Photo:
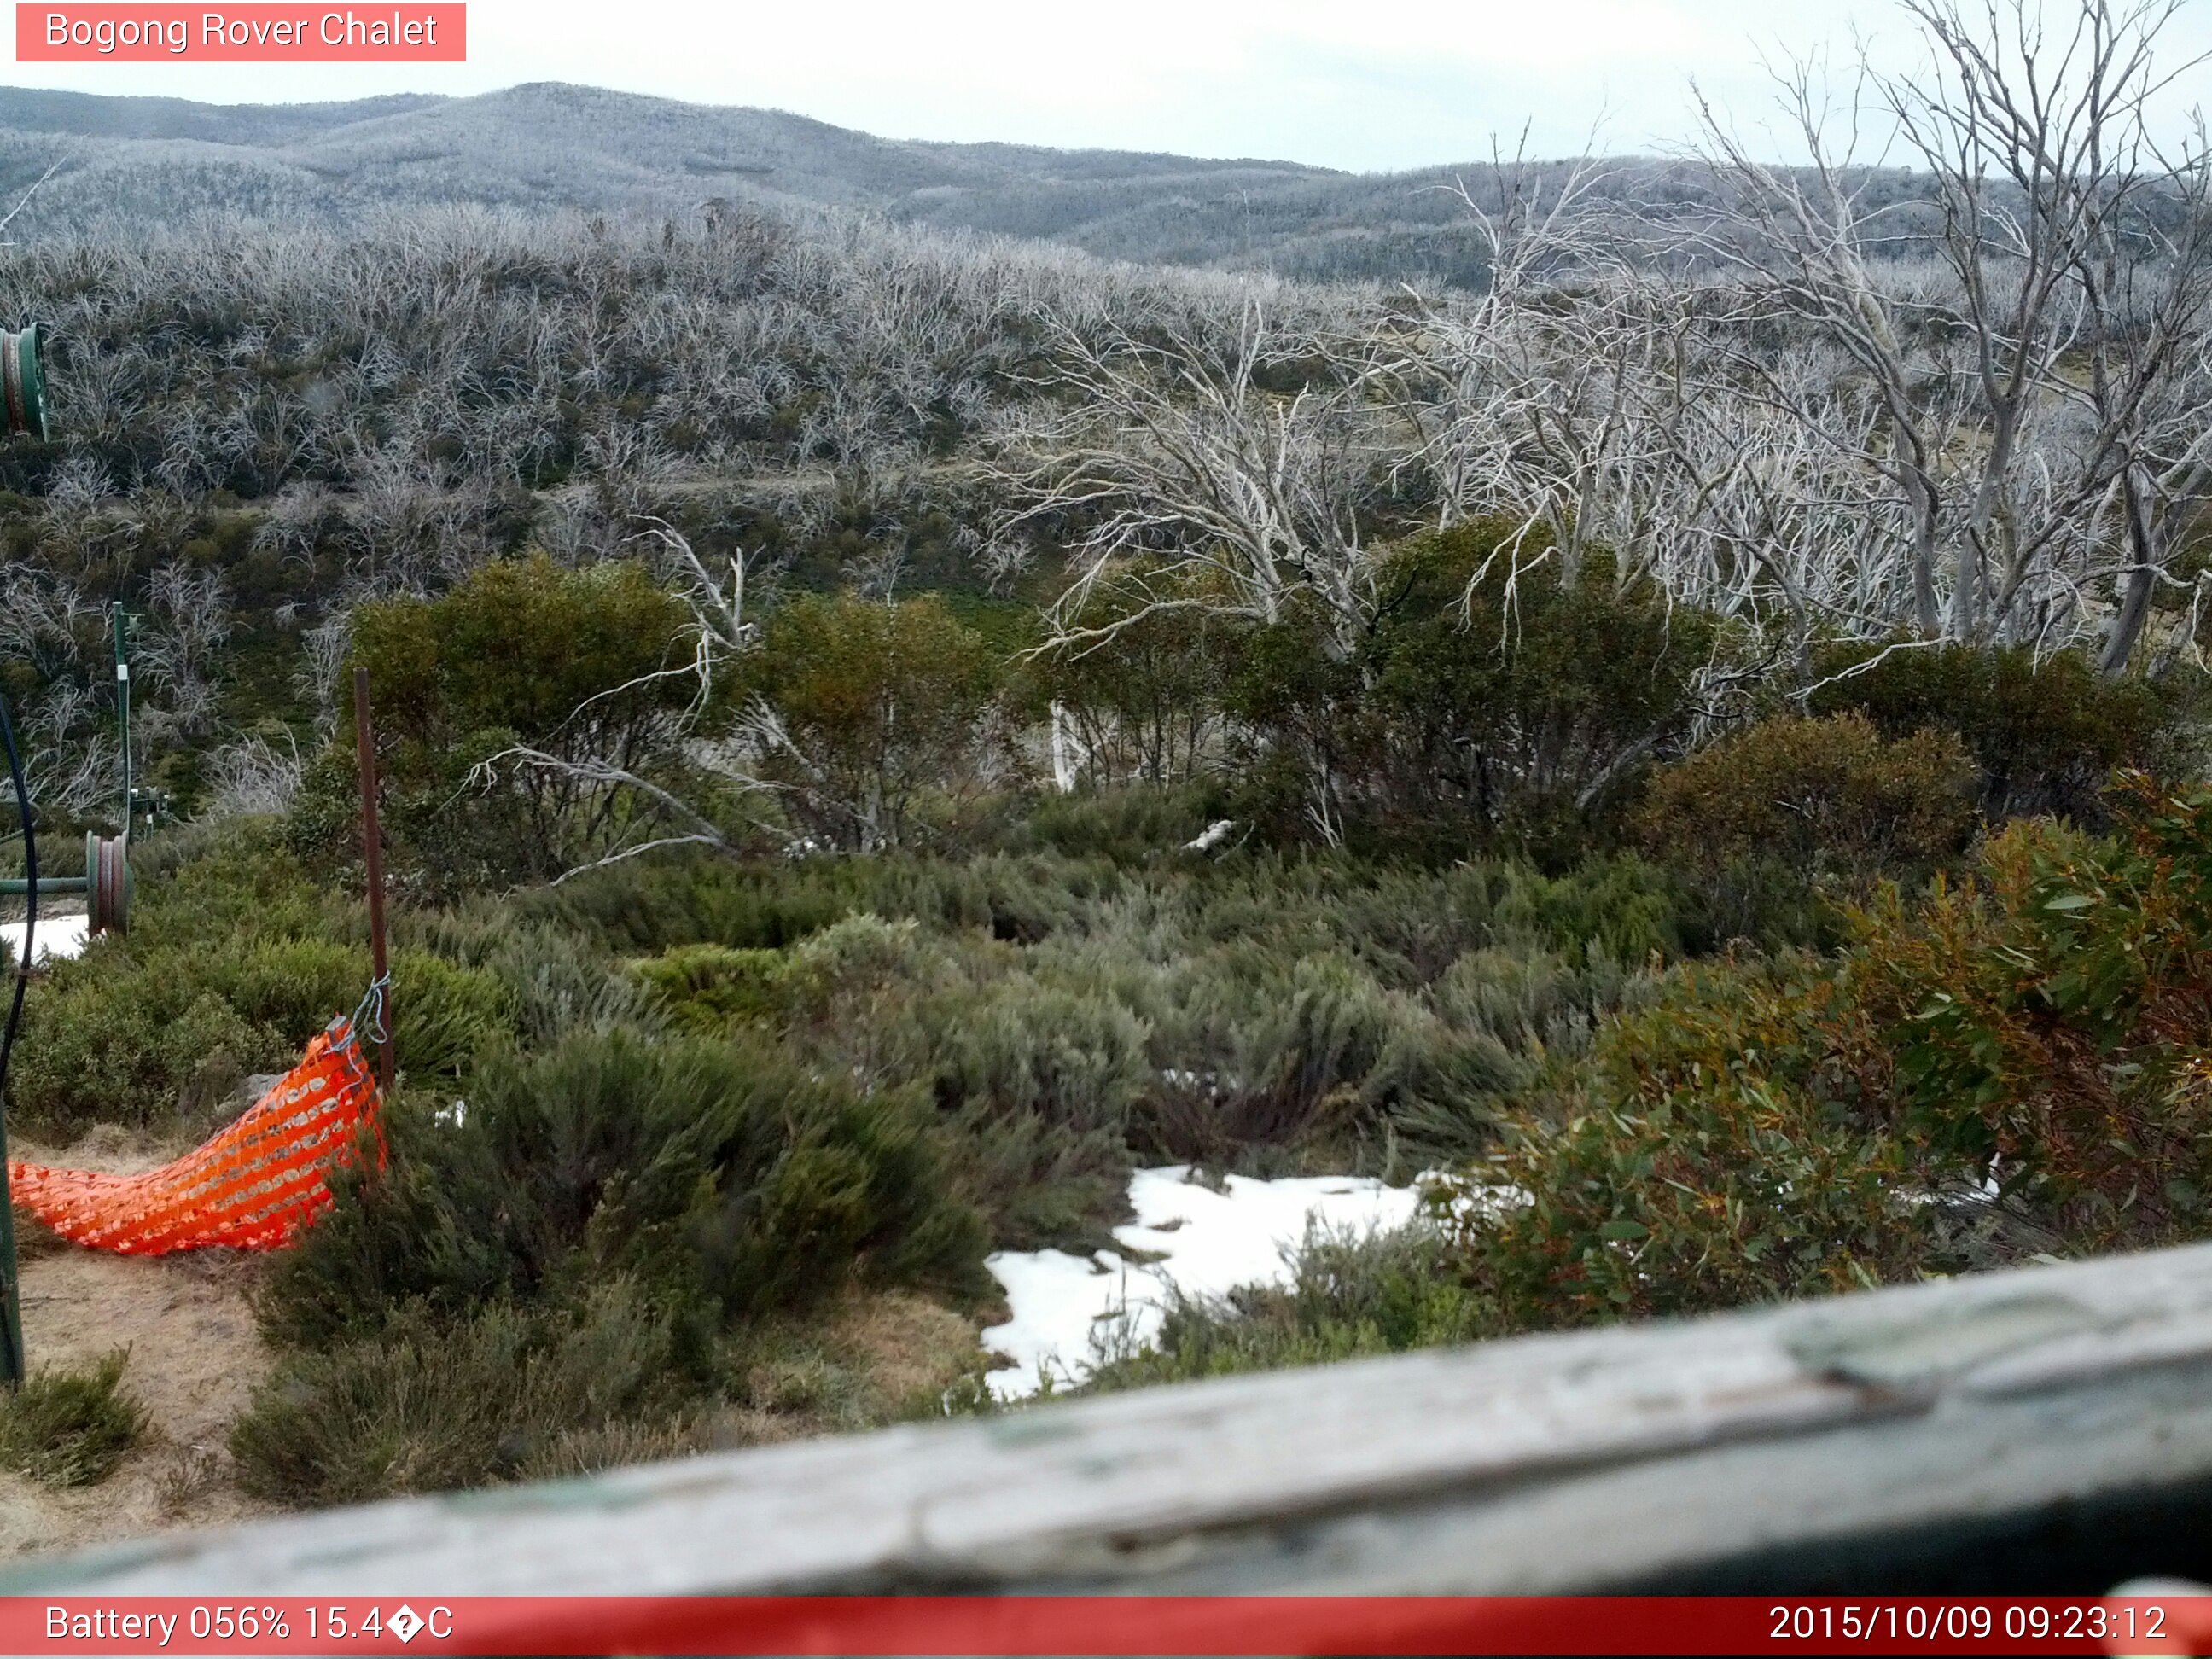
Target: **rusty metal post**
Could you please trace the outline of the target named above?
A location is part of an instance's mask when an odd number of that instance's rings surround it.
[[[379,1088],[388,1096],[393,1079],[392,1000],[387,981],[388,966],[384,884],[378,801],[377,769],[368,669],[358,665],[353,670],[356,733],[362,796],[364,847],[374,979],[384,990],[381,1002],[383,1030],[378,1052]]]

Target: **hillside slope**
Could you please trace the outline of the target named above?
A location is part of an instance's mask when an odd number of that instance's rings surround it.
[[[214,210],[327,219],[377,209],[458,203],[523,208],[684,212],[714,197],[868,208],[901,220],[1065,241],[1103,256],[1163,263],[1254,264],[1315,277],[1452,274],[1471,257],[1459,204],[1431,187],[1449,173],[1362,177],[1282,161],[886,140],[776,110],[713,107],[572,85],[535,83],[470,98],[401,96],[319,106],[228,106],[0,88],[0,191],[20,191],[57,161],[62,165],[17,225],[28,234],[113,218],[137,224],[171,222]]]

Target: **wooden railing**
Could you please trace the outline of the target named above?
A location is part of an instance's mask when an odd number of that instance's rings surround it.
[[[16,1564],[0,1589],[111,1594],[443,1595],[955,1590],[1533,1593],[1610,1589],[2020,1589],[2094,1591],[2142,1572],[2201,1571],[2212,1533],[2212,1246],[2018,1271],[1691,1322],[1547,1336],[1055,1404],[980,1418],[691,1459],[568,1482],[369,1505]]]

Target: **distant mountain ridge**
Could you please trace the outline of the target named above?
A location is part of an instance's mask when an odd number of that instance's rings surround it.
[[[226,106],[0,87],[0,191],[21,190],[53,162],[61,165],[15,228],[19,234],[100,221],[161,224],[227,209],[259,216],[334,219],[374,206],[466,203],[537,209],[691,210],[714,196],[868,208],[901,220],[1058,240],[1104,256],[1164,263],[1261,265],[1315,278],[1451,273],[1471,257],[1462,209],[1431,188],[1449,170],[1388,177],[1352,175],[1286,161],[884,139],[777,110],[705,106],[563,83],[537,82],[467,98],[408,94],[343,103]]]

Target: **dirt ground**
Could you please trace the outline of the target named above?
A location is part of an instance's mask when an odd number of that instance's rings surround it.
[[[25,1346],[31,1367],[82,1364],[122,1346],[130,1350],[122,1388],[149,1415],[150,1428],[112,1476],[93,1487],[61,1492],[0,1468],[0,1558],[82,1547],[181,1527],[221,1524],[269,1509],[239,1492],[230,1477],[227,1432],[269,1364],[248,1304],[258,1263],[234,1251],[197,1252],[156,1259],[122,1257],[65,1244],[18,1212]],[[19,1144],[9,1150],[18,1158],[125,1172],[150,1168],[183,1149],[140,1141],[103,1128],[66,1150]]]

